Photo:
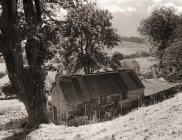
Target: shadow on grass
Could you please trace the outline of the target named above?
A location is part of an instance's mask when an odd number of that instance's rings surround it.
[[[15,133],[12,135],[8,137],[3,139],[4,140],[25,140],[28,135],[33,131],[37,129],[38,128],[33,128],[35,129],[25,129],[17,133]]]

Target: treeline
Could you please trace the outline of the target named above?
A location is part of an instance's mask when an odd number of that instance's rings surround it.
[[[177,12],[175,8],[170,7],[162,7],[158,9],[157,9],[152,12],[151,16],[141,21],[140,27],[138,28],[139,34],[147,39],[151,45],[152,46],[151,50],[158,60],[158,64],[154,66],[157,75],[161,77],[161,76],[171,81],[182,81],[182,40],[182,14],[177,14]]]
[[[140,37],[128,37],[122,36],[121,39],[123,41],[131,42],[140,44],[144,44],[144,39]]]

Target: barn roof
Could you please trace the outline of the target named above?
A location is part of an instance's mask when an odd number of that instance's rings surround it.
[[[154,79],[147,79],[141,82],[143,83],[145,87],[145,91],[144,94],[145,96],[149,96],[154,94],[159,93],[163,91],[165,91],[174,87],[178,85],[177,83],[170,83],[162,79],[157,79],[158,78]]]
[[[66,100],[71,102],[75,101],[76,102],[85,100],[94,99],[102,96],[106,96],[114,94],[120,94],[123,92],[139,89],[144,88],[144,86],[136,74],[136,73],[131,70],[122,70],[120,71],[116,71],[100,73],[82,75],[78,75],[64,76],[57,77],[59,80],[59,84],[62,88],[64,96]]]

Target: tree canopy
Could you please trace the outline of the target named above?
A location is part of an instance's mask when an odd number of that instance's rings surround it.
[[[157,9],[152,12],[151,16],[141,21],[140,27],[138,28],[139,34],[143,36],[155,47],[158,47],[155,49],[159,50],[163,50],[164,49],[168,46],[167,43],[169,42],[170,38],[174,31],[179,25],[181,22],[181,18],[180,16],[176,14],[176,10],[175,9],[171,7],[172,8],[164,7],[160,7],[162,8]]]
[[[159,60],[159,61],[156,68],[157,68],[157,72],[159,75],[164,77],[169,80],[174,81],[178,79],[179,80],[182,74],[182,68],[181,66],[182,62],[181,35],[181,28],[182,22],[181,15],[177,14],[175,9],[173,8],[162,7],[159,9],[157,9],[153,11],[151,16],[141,22],[141,24],[139,28],[139,33],[147,39],[152,45],[153,52],[155,53]]]
[[[67,15],[66,18],[65,24],[63,26],[63,30],[62,35],[64,36],[63,45],[62,43],[64,54],[63,52],[64,63],[67,68],[71,68],[70,70],[72,73],[77,71],[83,68],[85,73],[92,73],[93,71],[98,69],[102,67],[106,63],[107,55],[103,50],[106,48],[111,48],[118,44],[120,40],[120,38],[116,31],[112,26],[112,16],[110,12],[106,10],[102,10],[98,9],[95,3],[90,2],[88,3],[83,4],[79,7],[75,8],[69,10]]]

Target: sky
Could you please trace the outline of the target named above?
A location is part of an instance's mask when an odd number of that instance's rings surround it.
[[[107,10],[111,11],[114,18],[113,19],[113,25],[118,31],[121,36],[138,36],[137,28],[140,24],[140,22],[141,20],[146,18],[151,15],[151,12],[155,9],[164,6],[170,7],[174,7],[176,8],[178,12],[182,12],[182,0],[96,0],[96,2],[100,8],[109,9]]]

